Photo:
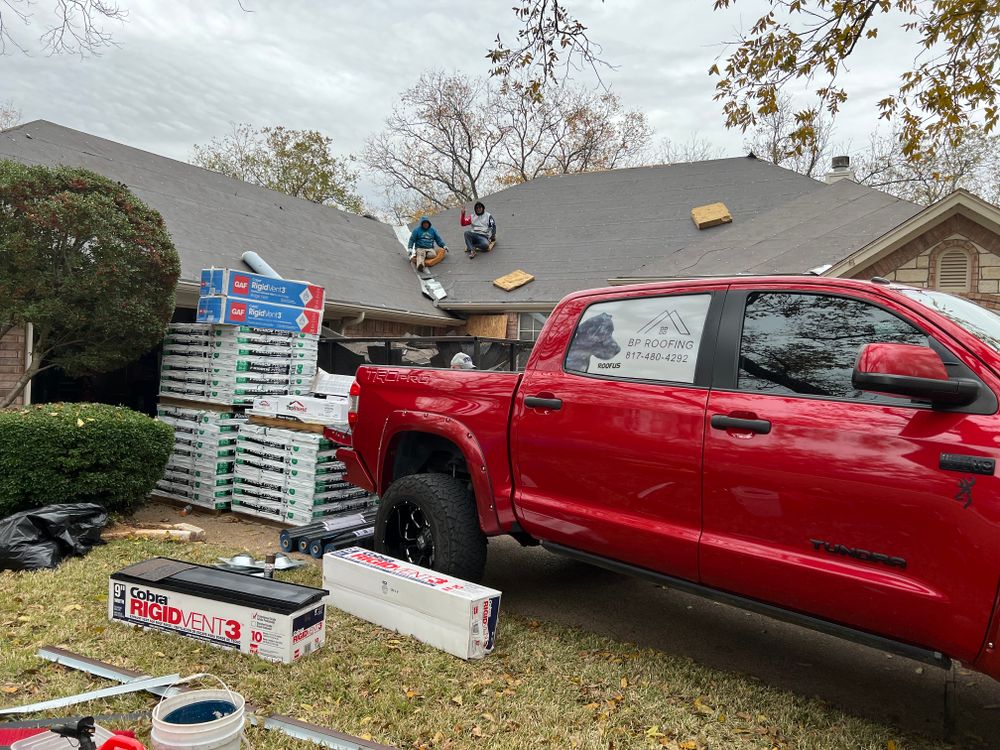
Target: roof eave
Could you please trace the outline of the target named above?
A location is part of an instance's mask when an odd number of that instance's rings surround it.
[[[981,224],[1000,235],[1000,208],[963,189],[958,189],[939,201],[925,208],[880,237],[834,265],[821,275],[831,277],[838,277],[872,265],[922,234],[930,223],[939,223],[959,214],[965,214],[971,219]]]

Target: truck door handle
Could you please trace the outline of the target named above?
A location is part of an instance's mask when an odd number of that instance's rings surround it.
[[[711,415],[710,423],[712,428],[720,430],[750,432],[760,434],[768,434],[771,430],[771,424],[770,420],[733,417],[721,414]]]
[[[562,400],[554,397],[534,396],[525,397],[524,403],[527,408],[538,408],[552,410],[559,410],[562,406]]]

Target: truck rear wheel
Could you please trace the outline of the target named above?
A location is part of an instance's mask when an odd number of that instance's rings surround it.
[[[375,550],[396,558],[467,580],[477,582],[482,578],[485,569],[487,540],[480,528],[475,503],[466,482],[446,474],[417,474],[404,477],[394,482],[381,498],[375,524]]]

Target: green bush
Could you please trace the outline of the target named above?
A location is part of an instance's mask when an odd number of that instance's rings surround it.
[[[0,518],[18,511],[55,503],[92,502],[101,504],[111,511],[127,511],[142,502],[162,475],[173,446],[173,428],[127,408],[85,403],[38,404],[19,410],[0,411]]]

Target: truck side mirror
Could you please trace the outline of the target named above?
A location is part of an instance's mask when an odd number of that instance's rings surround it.
[[[950,406],[960,406],[972,403],[979,395],[979,382],[966,378],[950,378],[939,355],[928,347],[908,344],[872,343],[864,346],[859,354],[852,376],[852,384],[859,390],[881,393],[929,402],[933,405]]]

